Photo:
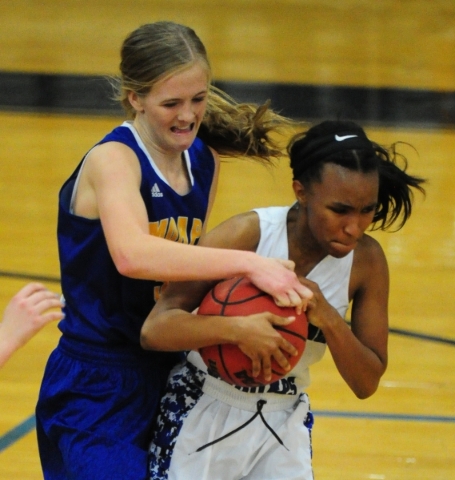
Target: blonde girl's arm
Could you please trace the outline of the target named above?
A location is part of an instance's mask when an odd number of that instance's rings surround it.
[[[216,282],[205,281],[195,281],[191,282],[171,282],[164,291],[143,325],[141,332],[141,344],[144,349],[171,351],[192,350],[211,345],[228,343],[237,345],[252,361],[253,376],[258,375],[262,370],[266,379],[270,379],[272,374],[271,358],[274,358],[282,368],[289,369],[290,365],[285,353],[294,355],[298,352],[290,343],[285,340],[273,326],[278,325],[286,325],[293,321],[295,317],[286,318],[266,312],[253,315],[231,317],[195,314],[191,313],[199,306],[204,297]],[[230,218],[210,231],[202,240],[207,246],[250,251],[255,250],[260,237],[260,228],[258,215],[253,211]]]
[[[96,211],[91,214],[100,218],[111,256],[119,272],[124,275],[134,278],[167,281],[209,280],[226,278],[234,276],[244,276],[250,278],[257,286],[273,296],[283,305],[300,305],[310,292],[300,283],[292,269],[293,263],[263,258],[251,252],[211,248],[182,244],[150,235],[146,209],[139,191],[141,176],[140,170],[135,154],[127,147],[122,144],[111,142],[99,146],[92,150],[84,167],[88,185],[79,200],[79,208],[84,207],[84,202],[96,205]]]

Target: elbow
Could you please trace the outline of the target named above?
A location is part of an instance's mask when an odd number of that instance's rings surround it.
[[[362,400],[371,397],[378,389],[379,385],[383,372],[376,376],[371,375],[369,378],[365,379],[357,384],[351,385],[351,389],[352,389],[357,398]]]
[[[131,252],[116,252],[111,254],[113,261],[118,272],[122,275],[126,277],[133,278],[142,278],[141,275],[140,263],[136,262],[132,256]]]
[[[378,389],[381,379],[387,368],[387,356],[379,358],[379,362],[373,367],[364,371],[362,375],[355,380],[350,386],[357,398],[362,400],[371,397]]]
[[[354,393],[358,399],[362,400],[366,399],[370,397],[377,391],[379,385],[379,381],[375,384],[367,385],[363,385],[359,388],[353,388]]]
[[[147,320],[146,322],[143,326],[140,333],[140,344],[142,349],[147,350],[160,350],[159,346],[156,341],[155,343],[153,340],[157,336],[147,324]]]
[[[141,331],[140,336],[140,344],[142,349],[147,350],[152,350],[154,349],[152,344],[149,339],[149,336],[143,331]]]

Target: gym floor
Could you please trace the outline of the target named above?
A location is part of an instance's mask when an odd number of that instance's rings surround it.
[[[409,172],[428,178],[427,197],[416,196],[414,214],[404,229],[394,234],[372,233],[381,243],[388,258],[391,277],[389,365],[376,394],[368,400],[357,400],[338,374],[329,353],[312,371],[311,401],[315,416],[313,438],[315,479],[320,480],[360,479],[391,480],[450,480],[455,477],[455,211],[453,148],[455,141],[455,3],[451,0],[384,0],[378,3],[365,0],[160,0],[86,1],[19,0],[1,3],[0,60],[0,312],[17,290],[30,280],[38,279],[59,293],[59,271],[56,238],[57,195],[59,188],[87,150],[122,119],[121,111],[109,100],[101,77],[117,73],[120,45],[124,37],[140,24],[160,20],[172,20],[192,26],[207,46],[216,82],[239,100],[264,101],[271,98],[273,108],[311,123],[327,118],[350,118],[362,124],[371,138],[382,144],[404,141],[403,152],[409,158]],[[34,408],[45,363],[59,336],[56,323],[48,326],[0,370],[0,480],[35,480],[42,479],[34,429]],[[293,201],[289,168],[285,159],[270,171],[249,161],[226,161],[222,167],[219,191],[209,227],[234,214],[259,206],[288,204]]]

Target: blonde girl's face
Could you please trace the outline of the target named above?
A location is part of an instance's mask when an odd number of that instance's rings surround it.
[[[133,93],[130,94],[130,101],[137,112],[135,122],[139,122],[140,130],[146,133],[147,141],[161,152],[177,153],[188,149],[194,141],[206,110],[209,84],[207,69],[200,61],[188,68],[168,77],[156,83],[145,97],[140,97]]]

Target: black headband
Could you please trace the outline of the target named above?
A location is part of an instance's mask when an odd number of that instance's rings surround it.
[[[304,171],[328,157],[336,153],[347,150],[371,150],[373,155],[375,151],[373,145],[363,132],[358,132],[346,131],[328,135],[309,141],[305,138],[297,142],[292,146],[291,151],[292,162],[296,164],[293,169],[294,179],[299,178]]]

